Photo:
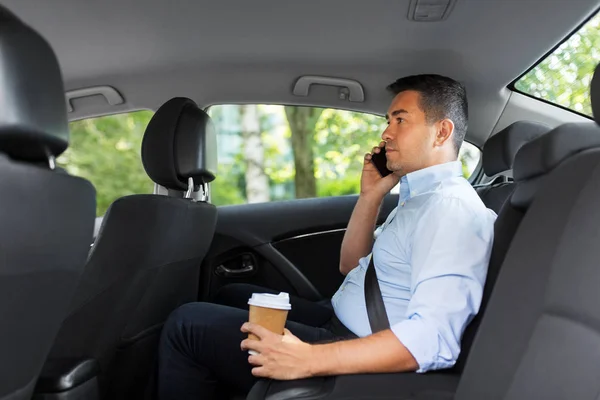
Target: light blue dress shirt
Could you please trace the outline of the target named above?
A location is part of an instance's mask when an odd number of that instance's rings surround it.
[[[401,179],[399,203],[376,233],[373,254],[379,284],[392,331],[419,363],[418,373],[454,366],[460,352],[460,341],[465,328],[479,310],[493,241],[495,213],[485,206],[471,185],[462,175],[461,163],[456,161],[427,168],[408,174]],[[364,295],[364,280],[371,254],[360,259],[358,266],[348,273],[343,283],[333,297],[332,302],[336,315],[343,324],[359,337],[371,335]]]

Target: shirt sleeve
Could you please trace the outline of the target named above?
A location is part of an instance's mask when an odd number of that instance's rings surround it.
[[[431,198],[428,207],[416,222],[412,241],[411,264],[412,269],[411,288],[411,299],[407,308],[406,319],[392,326],[392,331],[414,357],[419,365],[418,372],[451,367],[455,364],[460,352],[460,341],[465,328],[479,310],[493,241],[493,219],[490,215],[476,214],[461,198]]]

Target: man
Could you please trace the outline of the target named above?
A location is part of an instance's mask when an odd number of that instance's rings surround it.
[[[241,392],[249,391],[257,376],[278,379],[295,379],[320,375],[412,371],[423,372],[452,366],[458,357],[462,332],[479,309],[493,238],[494,213],[486,208],[472,187],[462,176],[462,168],[457,156],[467,129],[467,102],[465,88],[451,79],[436,75],[420,75],[399,79],[387,88],[395,95],[387,113],[388,126],[382,135],[383,142],[366,155],[361,180],[361,191],[342,243],[340,270],[347,277],[328,305],[294,299],[285,335],[277,335],[259,326],[247,323],[248,311],[223,305],[202,303],[188,304],[175,311],[165,326],[161,340],[159,366],[159,395],[161,399],[213,398],[218,381]],[[364,279],[372,253],[377,275],[391,328],[372,335],[365,304]],[[400,181],[400,202],[374,239],[375,224],[383,198]],[[382,179],[370,159],[385,143],[387,166],[394,173]],[[335,314],[329,318],[316,317],[332,306]],[[248,299],[250,292],[239,295],[238,307]],[[249,331],[258,336],[260,341],[246,340]],[[258,355],[248,355],[248,350],[256,350]]]

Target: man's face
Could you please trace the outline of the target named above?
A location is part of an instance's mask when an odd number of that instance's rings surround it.
[[[434,149],[434,143],[438,124],[428,125],[424,111],[419,107],[420,94],[415,91],[404,91],[395,96],[388,110],[386,117],[388,125],[381,137],[386,143],[387,168],[401,176],[426,167],[430,164]]]

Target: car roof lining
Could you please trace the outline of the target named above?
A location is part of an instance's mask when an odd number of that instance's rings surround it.
[[[55,49],[62,67],[67,90],[103,85],[115,87],[125,98],[125,104],[110,106],[97,99],[77,99],[73,119],[146,108],[154,110],[171,97],[188,96],[202,106],[221,103],[258,103],[312,105],[384,114],[391,95],[384,90],[386,86],[399,77],[419,73],[437,73],[447,75],[465,84],[469,98],[469,140],[480,146],[493,131],[510,97],[507,85],[567,36],[599,7],[597,0],[582,0],[570,3],[529,0],[510,2],[499,0],[458,0],[447,20],[436,22],[414,22],[407,19],[409,1],[369,0],[343,0],[288,2],[264,0],[201,0],[175,4],[158,0],[106,0],[102,2],[83,2],[76,0],[4,0],[5,5],[46,37]],[[365,88],[365,101],[361,104],[337,99],[337,88],[315,88],[307,98],[292,95],[293,84],[301,75],[318,75],[358,80]]]

